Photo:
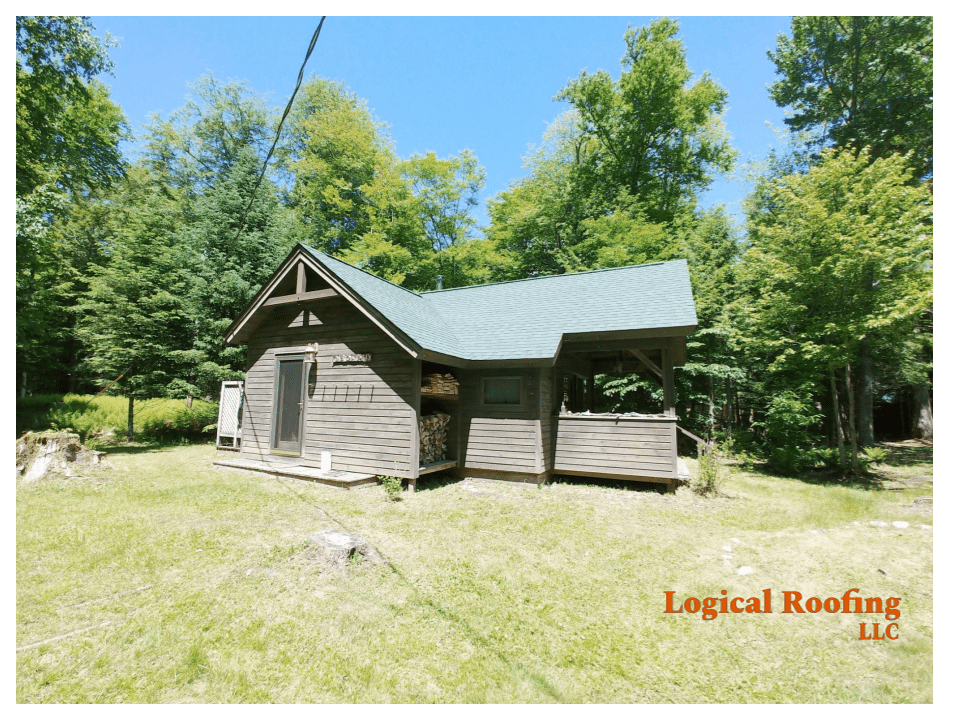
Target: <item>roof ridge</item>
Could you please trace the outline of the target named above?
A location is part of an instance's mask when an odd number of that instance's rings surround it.
[[[425,291],[416,294],[423,296],[423,295],[462,290],[476,289],[506,284],[567,277],[586,275],[596,273],[655,266],[675,262],[686,262],[686,259],[681,259],[662,261],[617,267],[613,268],[603,268],[592,270],[540,276],[488,283],[435,290]]]
[[[342,259],[326,253],[306,245],[299,241],[298,244],[314,254],[319,254],[348,266],[355,270],[365,273],[371,277],[411,294],[419,297],[421,294],[385,279],[370,272],[361,267],[358,267]]]
[[[323,258],[337,261],[354,271],[360,272],[389,286],[402,290],[407,293],[418,302],[423,304],[417,306],[423,311],[430,315],[433,320],[441,325],[456,348],[458,352],[463,352],[463,346],[456,330],[435,306],[420,294],[398,285],[343,260],[308,246],[303,243],[297,244],[319,259]],[[348,279],[338,275],[338,277],[362,297],[362,291],[354,287]],[[396,327],[402,331],[406,332],[396,320],[388,318]],[[373,302],[367,298],[367,302]]]

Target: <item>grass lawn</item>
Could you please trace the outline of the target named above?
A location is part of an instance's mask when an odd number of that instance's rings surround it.
[[[932,702],[932,540],[930,504],[912,502],[917,496],[932,496],[932,453],[916,453],[880,470],[898,489],[870,489],[824,485],[731,469],[720,499],[700,499],[683,487],[675,496],[573,483],[533,486],[474,480],[428,484],[390,504],[380,486],[348,491],[213,468],[210,445],[166,449],[120,448],[108,456],[112,467],[79,479],[47,479],[17,488],[17,648],[17,699],[27,702]],[[783,590],[833,598],[856,586],[863,597],[901,597],[898,641],[859,641],[860,621],[888,623],[881,615],[781,614]],[[312,531],[339,525],[370,540],[391,564],[355,563],[341,571],[319,562],[307,539]],[[726,614],[706,622],[698,615],[664,615],[665,590],[680,597],[757,596],[767,587],[773,590],[774,614]],[[910,522],[907,529],[870,526],[871,520]]]

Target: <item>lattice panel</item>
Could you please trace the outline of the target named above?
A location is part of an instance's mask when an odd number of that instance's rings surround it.
[[[235,438],[239,436],[240,428],[240,412],[243,390],[242,382],[236,381],[224,381],[222,385],[218,421],[218,436]]]

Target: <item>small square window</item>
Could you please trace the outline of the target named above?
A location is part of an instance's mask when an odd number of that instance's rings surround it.
[[[521,406],[522,394],[522,378],[516,377],[508,378],[483,378],[482,383],[482,400],[484,405]]]

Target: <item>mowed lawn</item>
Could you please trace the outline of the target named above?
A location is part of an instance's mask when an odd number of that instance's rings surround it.
[[[933,494],[930,459],[883,471],[906,481],[895,491],[821,485],[732,470],[720,499],[700,499],[684,488],[675,495],[570,483],[535,486],[473,480],[428,485],[397,503],[388,503],[380,486],[348,491],[215,469],[209,445],[157,450],[125,448],[108,456],[112,467],[79,479],[48,479],[17,487],[17,695],[20,702],[926,702],[932,701],[932,538],[930,505],[912,501]],[[878,615],[780,614],[784,589],[829,598],[856,586],[862,596],[900,597],[899,641],[859,641],[859,622],[888,622]],[[727,614],[706,622],[698,615],[664,615],[665,590],[680,597],[757,596],[767,587],[774,592],[774,614]],[[389,564],[354,563],[341,570],[320,562],[308,539],[311,532],[331,526],[362,534],[389,560]],[[888,525],[896,519],[911,523],[905,530]]]

